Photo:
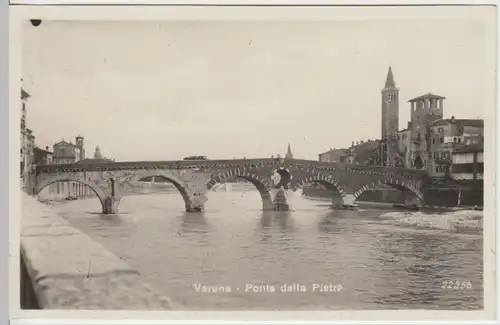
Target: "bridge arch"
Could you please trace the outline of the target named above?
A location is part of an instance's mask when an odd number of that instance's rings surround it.
[[[380,180],[377,182],[372,182],[371,184],[367,184],[363,186],[357,191],[353,195],[355,201],[365,192],[377,186],[382,185],[388,185],[393,188],[397,189],[407,194],[411,194],[421,202],[424,202],[424,198],[423,194],[411,181],[407,181],[398,179],[391,178],[384,180]]]
[[[324,173],[319,172],[314,174],[297,179],[293,187],[293,191],[302,188],[306,184],[313,183],[317,183],[322,185],[328,189],[335,191],[339,196],[341,198],[345,197],[346,193],[341,185],[332,177],[324,174]]]
[[[172,183],[181,195],[185,203],[187,209],[189,212],[193,205],[193,201],[191,196],[188,190],[183,181],[172,173],[167,172],[162,170],[141,170],[128,177],[119,183],[123,187],[127,186],[131,187],[135,184],[141,180],[152,176],[162,178],[167,180]]]
[[[85,180],[83,177],[67,175],[63,175],[59,176],[54,176],[46,179],[37,184],[34,189],[35,194],[38,195],[43,189],[52,184],[60,182],[72,182],[79,183],[85,185],[91,189],[96,195],[100,201],[104,209],[106,199],[108,195],[106,194],[104,190],[95,183],[89,180]]]
[[[244,179],[250,182],[258,191],[262,199],[262,210],[269,210],[273,207],[272,200],[270,191],[272,187],[264,178],[256,174],[251,171],[247,170],[234,169],[227,172],[218,173],[212,176],[210,180],[208,181],[206,186],[209,191],[218,183],[225,183],[236,180],[238,178]]]

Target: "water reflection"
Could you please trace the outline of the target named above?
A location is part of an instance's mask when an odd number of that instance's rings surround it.
[[[260,222],[260,228],[264,230],[268,228],[277,228],[281,232],[293,230],[293,220],[291,216],[291,212],[287,211],[262,211]]]
[[[204,212],[190,213],[192,212],[184,212],[180,217],[181,221],[181,225],[180,230],[185,233],[197,233],[201,232],[206,233],[208,232],[210,228],[208,223]]]

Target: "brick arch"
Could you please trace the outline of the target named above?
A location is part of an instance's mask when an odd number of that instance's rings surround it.
[[[104,190],[95,183],[91,181],[88,181],[81,177],[74,175],[75,176],[69,175],[60,175],[54,176],[44,180],[38,184],[36,186],[34,190],[36,195],[37,195],[46,187],[52,184],[60,182],[73,182],[83,184],[89,187],[96,195],[99,199],[104,209],[104,203],[106,199],[107,195]]]
[[[360,197],[363,193],[372,188],[378,185],[388,185],[401,191],[414,194],[422,203],[424,201],[424,197],[422,192],[410,181],[406,180],[402,180],[395,178],[388,178],[390,179],[380,180],[377,182],[372,182],[371,184],[367,184],[363,186],[357,191],[353,195],[355,200]]]
[[[340,197],[345,197],[346,193],[343,188],[333,177],[325,175],[324,173],[318,172],[318,173],[302,177],[299,179],[295,178],[294,190],[301,188],[308,183],[318,183],[328,188],[328,189],[332,189],[338,191]]]
[[[270,191],[273,187],[263,177],[256,175],[252,170],[242,169],[234,169],[229,171],[215,174],[211,177],[206,186],[209,191],[218,183],[220,184],[235,180],[238,178],[244,179],[248,181],[253,184],[260,194],[262,199],[263,210],[268,210],[271,205],[272,207],[272,201]]]
[[[181,195],[184,201],[187,208],[192,206],[193,201],[191,196],[187,188],[184,184],[185,182],[176,176],[172,173],[166,171],[160,170],[140,170],[131,175],[130,175],[120,182],[121,186],[127,185],[132,186],[138,182],[142,179],[154,176],[163,178],[171,182],[176,188]]]

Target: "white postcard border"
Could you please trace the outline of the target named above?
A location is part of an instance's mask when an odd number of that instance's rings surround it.
[[[18,94],[21,75],[21,38],[19,21],[31,18],[74,20],[78,19],[93,20],[163,20],[167,19],[188,20],[201,17],[207,20],[236,20],[241,19],[262,20],[291,19],[306,20],[355,19],[361,9],[355,8],[335,8],[335,12],[325,7],[280,8],[258,7],[211,7],[202,9],[198,7],[138,7],[100,6],[96,7],[48,6],[10,6],[10,68],[9,117],[3,120],[10,122],[9,151],[11,157],[7,175],[19,175],[17,156],[19,145],[19,112],[20,100]],[[98,323],[103,323],[104,319],[128,319],[127,323],[149,323],[145,319],[172,319],[172,322],[162,321],[160,323],[178,323],[182,320],[224,319],[236,321],[244,319],[256,321],[261,320],[280,319],[289,321],[324,320],[347,320],[351,324],[354,319],[367,321],[377,319],[387,319],[383,323],[413,319],[423,321],[452,319],[464,321],[474,321],[494,317],[496,299],[485,299],[485,312],[472,311],[460,312],[434,311],[356,311],[280,312],[150,312],[128,311],[124,312],[106,311],[23,311],[19,309],[19,265],[14,261],[19,261],[20,200],[18,179],[11,176],[6,193],[10,193],[9,210],[10,219],[9,226],[10,233],[9,262],[10,279],[9,284],[10,318],[17,318],[19,323],[24,323],[21,319],[31,319],[25,323],[39,323],[35,318],[45,318],[48,323],[55,324],[57,319],[65,324],[70,324],[69,318],[99,318]],[[495,247],[495,240],[493,232],[495,228],[494,218],[490,218],[491,224],[485,224],[486,231],[484,237],[484,266],[485,296],[495,297],[493,276]],[[497,162],[494,137],[497,115],[493,112],[495,118],[485,119],[485,189],[493,189],[496,174],[493,164]],[[413,7],[410,13],[399,7],[391,7],[402,17],[409,19],[417,19],[423,15],[429,19],[429,13],[425,14],[423,7]],[[485,215],[494,214],[494,191],[485,191]],[[457,12],[470,13],[476,11],[476,7],[456,7]],[[441,18],[448,14],[452,7],[442,7],[443,12],[431,14]],[[387,19],[386,13],[370,14],[370,19]],[[491,100],[498,104],[498,100],[495,95],[496,89],[491,89]],[[88,324],[94,321],[86,320],[81,322]]]

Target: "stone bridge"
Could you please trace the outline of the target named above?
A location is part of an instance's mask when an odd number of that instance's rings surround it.
[[[94,192],[102,203],[103,213],[108,214],[118,213],[119,203],[125,192],[137,182],[151,176],[163,178],[173,183],[182,196],[187,212],[202,211],[207,198],[207,193],[215,184],[233,181],[237,178],[245,179],[254,185],[261,195],[263,210],[273,210],[276,191],[283,189],[296,191],[306,184],[318,183],[334,191],[333,204],[352,205],[359,196],[369,189],[384,184],[405,192],[409,203],[423,202],[422,187],[428,177],[425,171],[409,169],[326,163],[315,161],[292,159],[232,159],[230,160],[170,161],[110,162],[100,163],[82,163],[36,166],[33,194],[37,194],[51,183],[69,181],[86,185]]]

